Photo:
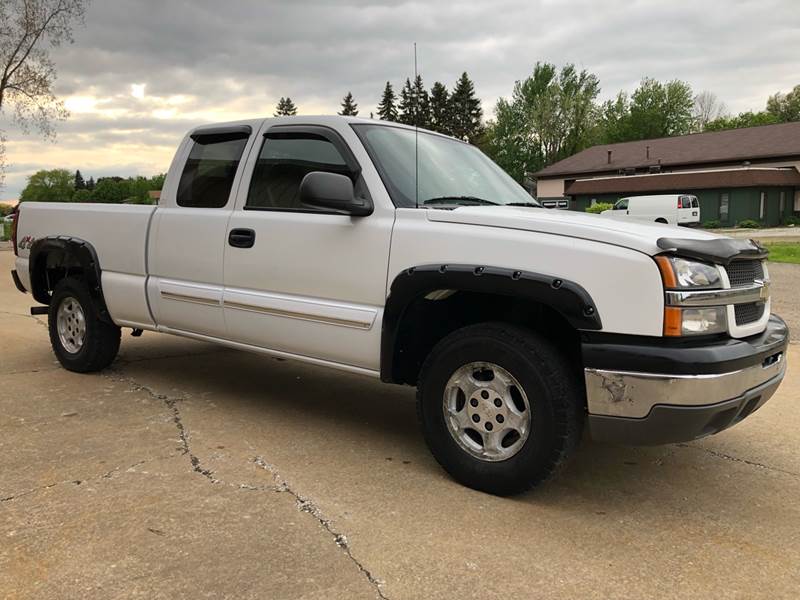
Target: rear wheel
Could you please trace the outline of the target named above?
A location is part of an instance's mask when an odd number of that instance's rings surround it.
[[[66,278],[57,284],[52,296],[48,313],[48,324],[52,348],[61,365],[66,369],[77,372],[89,372],[101,370],[111,364],[118,353],[120,342],[120,328],[113,324],[100,319],[98,309],[86,286],[80,279]]]
[[[558,350],[538,335],[514,326],[499,323],[470,326],[454,332],[437,344],[423,365],[418,386],[418,414],[425,439],[435,458],[456,480],[472,488],[500,495],[519,493],[533,487],[553,474],[577,445],[580,438],[583,411],[582,397],[574,376]]]

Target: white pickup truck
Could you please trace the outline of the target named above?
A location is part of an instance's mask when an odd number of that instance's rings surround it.
[[[615,221],[592,215],[543,209],[478,149],[452,138],[391,123],[341,117],[296,117],[245,121],[196,128],[183,139],[169,170],[159,206],[23,203],[15,223],[16,286],[40,304],[31,310],[48,314],[52,348],[64,368],[81,372],[103,369],[116,358],[122,328],[165,332],[329,367],[417,387],[419,421],[434,458],[459,482],[489,492],[508,495],[530,488],[550,476],[577,445],[585,427],[593,439],[636,444],[658,444],[700,438],[740,422],[769,399],[784,378],[788,332],[784,321],[771,313],[765,250],[756,244],[663,225]]]

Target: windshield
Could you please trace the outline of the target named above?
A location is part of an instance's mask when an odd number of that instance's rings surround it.
[[[540,206],[527,192],[499,167],[474,146],[443,136],[423,131],[418,131],[418,147],[415,151],[415,130],[384,125],[354,124],[353,127],[376,165],[394,203],[399,207],[416,207],[418,191],[418,205],[422,207],[464,205],[517,205]],[[416,179],[417,167],[415,159],[418,152],[418,184]]]

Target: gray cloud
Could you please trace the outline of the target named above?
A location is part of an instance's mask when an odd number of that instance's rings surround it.
[[[58,148],[69,163],[84,160],[88,150],[117,149],[93,168],[126,174],[152,167],[156,154],[167,168],[169,150],[185,130],[200,121],[232,115],[270,115],[279,96],[291,95],[302,111],[334,112],[346,91],[352,91],[364,116],[374,110],[386,79],[399,86],[412,72],[412,42],[418,42],[420,69],[427,84],[439,79],[450,86],[464,69],[471,74],[488,113],[499,96],[508,96],[515,80],[527,77],[537,59],[561,64],[572,62],[599,75],[604,99],[622,89],[632,90],[643,76],[686,79],[696,91],[711,90],[734,111],[762,109],[768,95],[800,83],[797,61],[800,51],[796,1],[768,0],[758,3],[741,0],[675,1],[669,2],[518,0],[431,2],[228,1],[194,0],[95,0],[87,14],[86,27],[77,31],[75,44],[58,50],[54,57],[59,71],[57,90],[63,96],[91,96],[101,100],[97,107],[113,113],[75,111],[71,120],[59,126]],[[23,172],[57,165],[33,161],[37,147],[47,145],[35,138],[23,138],[9,124],[0,124],[9,131],[9,161],[16,164],[0,197],[15,197],[24,181]],[[132,83],[146,84],[145,97],[137,100],[130,92]],[[174,108],[171,118],[155,118],[154,110],[164,110]],[[183,95],[186,101],[167,106],[167,97]],[[120,148],[130,145],[130,155],[123,161]]]

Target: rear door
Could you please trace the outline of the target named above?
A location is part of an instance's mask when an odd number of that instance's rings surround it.
[[[239,167],[245,157],[253,128],[249,125],[201,129],[193,133],[182,148],[182,156],[175,158],[182,166],[179,178],[175,176],[155,215],[150,231],[148,295],[156,323],[163,330],[172,330],[225,338],[226,331],[222,307],[223,271],[227,226],[233,207],[236,189],[241,176]]]
[[[344,174],[353,180],[357,196],[383,185],[352,129],[336,130],[318,125],[269,125],[252,150],[245,173],[249,186],[242,185],[236,207],[228,225],[229,236],[244,230],[253,231],[253,246],[239,247],[231,243],[225,254],[224,310],[229,339],[253,346],[369,370],[378,370],[382,308],[384,304],[391,231],[395,210],[377,201],[372,215],[360,218],[306,207],[299,203],[298,192],[303,177],[314,170]]]
[[[677,223],[680,224],[694,223],[699,221],[699,203],[696,197],[688,195],[683,195],[678,197],[677,202]]]

